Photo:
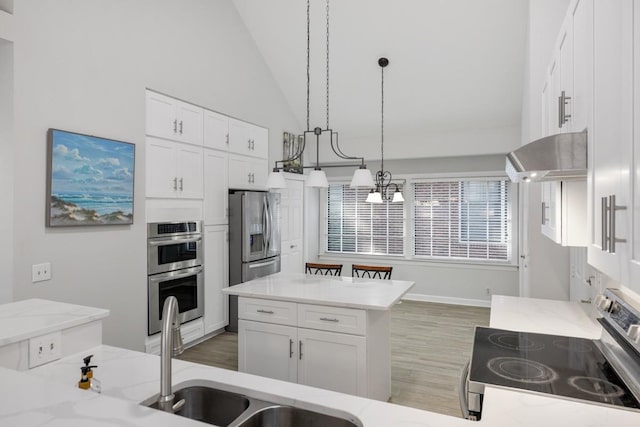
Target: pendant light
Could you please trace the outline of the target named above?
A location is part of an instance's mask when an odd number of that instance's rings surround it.
[[[269,176],[267,182],[267,188],[285,188],[286,184],[282,171],[285,163],[300,159],[306,147],[308,138],[315,136],[316,148],[316,166],[301,166],[305,169],[314,168],[308,175],[306,187],[327,188],[329,184],[323,168],[340,167],[358,167],[353,175],[350,187],[355,188],[374,188],[375,184],[371,173],[366,167],[363,157],[346,156],[340,149],[337,132],[331,129],[329,121],[329,45],[330,27],[329,0],[326,1],[326,128],[315,127],[314,129],[310,129],[310,0],[307,0],[307,53],[306,62],[307,82],[306,93],[307,109],[306,113],[307,127],[303,134],[302,143],[298,148],[297,152],[289,158],[274,162],[275,166]],[[358,160],[360,163],[347,163],[321,164],[319,157],[320,136],[326,132],[329,136],[331,150],[340,158],[346,160]]]
[[[384,170],[384,68],[389,65],[389,60],[383,57],[378,59],[378,64],[381,69],[381,168],[376,172],[375,181],[375,190],[371,190],[366,199],[366,202],[373,203],[382,203],[385,201],[389,201],[388,190],[392,183],[392,173]],[[394,183],[395,189],[391,202],[404,202],[403,196],[399,189],[398,185]]]

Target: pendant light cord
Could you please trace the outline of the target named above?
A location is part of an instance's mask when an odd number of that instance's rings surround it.
[[[330,129],[329,120],[329,87],[330,89],[329,80],[330,79],[329,72],[330,68],[329,67],[330,58],[329,53],[329,49],[330,27],[329,0],[327,0],[326,3],[326,129]]]
[[[384,171],[384,67],[381,67],[381,171]]]
[[[306,71],[307,75],[306,96],[306,111],[307,131],[310,131],[310,0],[307,0],[307,54]]]

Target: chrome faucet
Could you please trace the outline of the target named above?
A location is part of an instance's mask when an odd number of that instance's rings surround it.
[[[173,296],[169,296],[164,303],[162,317],[161,344],[161,358],[160,395],[158,399],[158,404],[159,408],[165,411],[173,413],[181,409],[185,403],[183,399],[174,404],[174,400],[175,396],[172,391],[172,356],[180,355],[183,351],[183,343],[180,330],[179,313],[178,300]]]

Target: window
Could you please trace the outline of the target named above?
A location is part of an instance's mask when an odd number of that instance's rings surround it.
[[[418,257],[490,261],[511,261],[511,225],[510,184],[505,180],[489,180],[445,181],[417,182],[413,184],[414,196],[414,255]]]
[[[358,189],[350,188],[348,184],[331,184],[328,189],[327,208],[327,252],[390,255],[402,255],[404,251],[404,204],[387,202],[380,204],[367,203],[366,199],[369,189]],[[398,187],[402,192],[402,185]]]

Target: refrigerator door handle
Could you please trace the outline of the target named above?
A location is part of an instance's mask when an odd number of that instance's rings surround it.
[[[273,260],[269,261],[260,263],[253,263],[248,265],[248,268],[251,269],[268,266],[271,265],[275,264],[277,261],[278,260]]]
[[[270,208],[268,200],[268,196],[266,193],[263,200],[264,206],[264,210],[265,218],[264,218],[266,226],[265,229],[265,239],[264,256],[268,256],[270,248],[271,242],[271,231],[270,212]]]

